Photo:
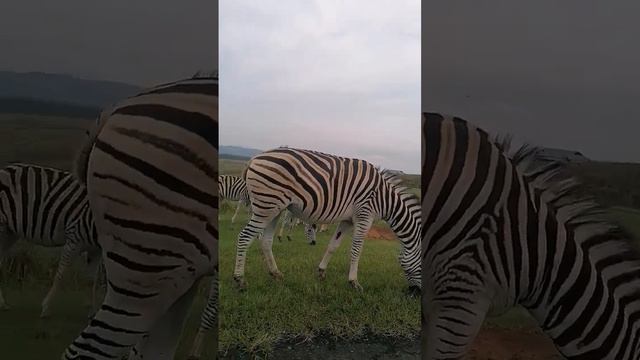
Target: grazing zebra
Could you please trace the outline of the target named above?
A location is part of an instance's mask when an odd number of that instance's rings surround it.
[[[63,359],[113,359],[129,354],[129,359],[173,359],[178,340],[200,279],[208,274],[214,277],[212,296],[216,296],[218,259],[217,253],[218,179],[218,78],[202,76],[158,86],[127,99],[104,111],[97,126],[82,149],[76,165],[76,174],[81,181],[86,182],[89,202],[94,218],[102,251],[108,286],[104,302],[88,325],[65,351]],[[215,300],[212,319],[216,320]]]
[[[559,165],[537,163],[535,148],[523,147],[512,155],[507,154],[508,142],[491,141],[487,133],[462,119],[424,112],[422,122],[422,157],[423,265],[424,277],[422,354],[424,359],[451,359],[464,357],[487,315],[497,315],[518,304],[526,308],[565,357],[573,359],[640,359],[640,256],[623,230],[605,220],[605,213],[591,201],[577,195],[576,182],[563,176]]]
[[[400,262],[413,292],[419,291],[421,285],[420,268],[420,231],[421,225],[419,199],[398,184],[398,178],[386,172],[382,172],[366,161],[335,156],[314,151],[285,148],[277,148],[254,156],[249,162],[244,174],[252,208],[252,217],[238,236],[234,279],[241,289],[245,288],[244,270],[247,250],[257,232],[264,230],[261,245],[271,275],[277,278],[281,277],[271,250],[274,231],[278,217],[284,209],[290,210],[295,216],[312,223],[325,223],[340,222],[319,265],[319,275],[323,279],[330,258],[339,245],[344,234],[353,227],[349,281],[354,288],[362,290],[357,278],[358,263],[365,236],[376,217],[387,221],[401,241],[403,247],[400,257]]]
[[[37,245],[63,248],[53,284],[42,303],[41,318],[49,315],[51,302],[59,287],[64,274],[74,258],[84,251],[88,252],[89,260],[95,260],[99,252],[93,220],[87,199],[85,187],[78,182],[71,173],[56,169],[34,165],[15,163],[0,170],[0,260],[18,239],[23,239]],[[0,308],[8,308],[0,289]],[[96,271],[94,282],[98,280]]]
[[[299,218],[295,218],[291,212],[287,210],[281,216],[281,226],[278,235],[278,240],[281,241],[286,227],[286,236],[288,241],[292,240],[289,234],[290,234],[294,227],[299,224],[300,220]],[[316,224],[310,224],[304,221],[304,231],[306,239],[308,244],[312,245],[316,245],[316,236],[317,228]]]
[[[244,181],[241,177],[228,175],[218,175],[218,186],[220,199],[227,199],[238,202],[235,212],[231,220],[233,225],[241,207],[242,206],[249,206],[249,198]]]

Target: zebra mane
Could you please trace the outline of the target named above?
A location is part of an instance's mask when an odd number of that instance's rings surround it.
[[[389,184],[393,191],[406,198],[408,198],[409,203],[415,203],[419,205],[420,201],[416,195],[410,191],[410,188],[402,184],[404,181],[401,176],[405,174],[401,171],[388,169],[383,169],[378,171],[385,182]]]
[[[575,229],[584,226],[595,226],[598,230],[588,237],[590,238],[606,236],[610,241],[617,242],[618,248],[626,252],[632,251],[634,258],[640,259],[640,253],[636,247],[630,240],[634,238],[624,227],[608,218],[606,209],[595,201],[594,197],[581,194],[582,183],[567,172],[565,164],[559,161],[542,161],[540,154],[540,148],[528,144],[524,144],[514,151],[510,151],[510,138],[500,138],[496,137],[494,145],[504,153],[511,161],[518,171],[523,177],[532,197],[540,197],[555,214],[563,213],[563,223]]]

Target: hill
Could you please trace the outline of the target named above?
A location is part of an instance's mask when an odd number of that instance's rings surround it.
[[[229,145],[230,146],[224,145],[219,146],[219,153],[222,157],[222,155],[231,155],[236,157],[240,159],[248,159],[257,154],[262,152],[263,150],[256,149],[239,146]]]
[[[55,103],[74,104],[84,106],[101,108],[139,92],[142,88],[129,84],[109,81],[80,79],[69,75],[37,72],[20,73],[9,71],[0,71],[0,98],[11,99],[31,99]]]

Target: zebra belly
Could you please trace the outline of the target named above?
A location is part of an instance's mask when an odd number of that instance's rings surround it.
[[[287,208],[293,215],[299,218],[308,223],[316,223],[329,224],[333,223],[347,220],[351,221],[353,216],[353,212],[352,207],[346,208],[342,213],[338,214],[329,214],[322,217],[316,216],[309,213],[311,209],[304,210],[301,205],[297,204],[292,204]]]

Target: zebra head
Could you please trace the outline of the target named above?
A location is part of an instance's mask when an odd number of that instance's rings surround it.
[[[408,294],[416,295],[421,293],[421,231],[422,227],[420,202],[417,196],[406,187],[402,185],[402,172],[387,170],[380,171],[382,181],[379,202],[380,215],[390,226],[403,245],[399,260],[409,284]]]

